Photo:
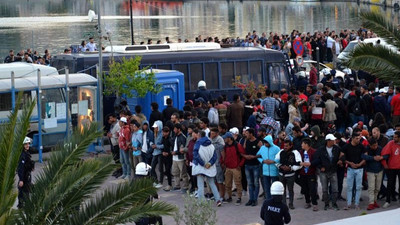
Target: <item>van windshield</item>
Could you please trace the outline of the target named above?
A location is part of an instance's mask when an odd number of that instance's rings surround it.
[[[347,47],[342,51],[345,52],[349,52],[353,50],[354,48],[358,43],[359,42],[350,42]]]

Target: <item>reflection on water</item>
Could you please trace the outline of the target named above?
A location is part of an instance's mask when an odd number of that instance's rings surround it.
[[[399,14],[391,11],[391,9],[384,10],[377,6],[367,6],[344,2],[332,3],[273,2],[253,1],[150,1],[133,1],[134,29],[136,42],[145,41],[148,37],[154,40],[163,39],[168,35],[173,42],[179,38],[193,40],[196,35],[226,37],[244,37],[249,31],[256,30],[260,33],[272,31],[282,33],[289,33],[294,29],[305,31],[323,30],[328,26],[331,30],[350,29],[357,29],[361,25],[357,14],[362,10],[371,10],[381,12],[396,23],[399,21]],[[10,49],[24,49],[32,47],[42,53],[47,48],[53,53],[60,52],[71,44],[78,44],[89,36],[96,34],[94,23],[90,23],[87,19],[87,11],[94,8],[92,0],[37,0],[33,1],[21,0],[0,0],[0,59],[5,57]],[[103,0],[103,8],[102,13],[105,17],[103,21],[103,27],[112,34],[113,44],[130,44],[129,11],[129,0]]]

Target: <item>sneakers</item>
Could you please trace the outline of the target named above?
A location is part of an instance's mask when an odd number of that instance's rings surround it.
[[[334,210],[338,210],[336,211],[340,210],[337,204],[335,204],[337,203],[333,204],[333,206],[332,206]]]
[[[257,206],[257,200],[255,201],[253,201],[251,206],[253,206],[251,207]]]
[[[223,199],[223,203],[228,203],[232,202],[232,198],[231,197],[227,199]]]
[[[153,186],[158,189],[162,187],[162,185],[158,183],[153,183]]]
[[[318,211],[318,206],[317,205],[313,205],[313,211]]]
[[[306,203],[304,207],[306,209],[311,208],[311,204],[310,203]]]
[[[328,210],[329,208],[329,204],[325,204],[324,209],[324,210]]]
[[[344,210],[349,210],[350,208],[351,207],[346,205],[343,209]]]
[[[123,176],[119,177],[121,179],[125,179],[126,175],[121,175]]]
[[[128,181],[130,180],[130,176],[128,175],[124,177],[123,180]]]
[[[253,202],[251,201],[253,200],[249,200],[245,205],[246,206],[251,206]]]
[[[357,205],[355,205],[355,210],[360,210],[360,207]]]
[[[169,192],[170,190],[171,192],[171,186],[169,185],[167,186],[162,190]]]
[[[218,208],[219,207],[223,204],[222,203],[219,199],[216,204]]]
[[[237,206],[241,205],[241,198],[238,198],[235,204]]]
[[[295,208],[293,204],[289,204],[289,209],[294,210]]]
[[[367,208],[367,210],[371,210],[375,209],[375,208],[374,204],[369,204]]]
[[[171,190],[176,191],[180,191],[182,189],[179,187],[175,187]]]
[[[380,208],[380,206],[376,203],[378,202],[374,202],[374,208]]]
[[[390,203],[386,202],[385,203],[382,207],[384,208],[388,208],[390,205]]]

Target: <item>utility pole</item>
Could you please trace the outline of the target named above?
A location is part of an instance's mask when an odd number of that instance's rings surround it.
[[[98,70],[96,71],[98,72],[97,76],[98,82],[98,94],[99,92],[98,99],[99,109],[101,109],[97,112],[98,114],[98,119],[100,123],[100,127],[102,127],[104,122],[103,115],[103,106],[102,108],[103,102],[103,94],[102,87],[103,83],[102,81],[103,71],[103,67],[102,48],[102,37],[101,18],[101,8],[102,0],[99,0],[98,3],[97,14],[98,12],[98,28],[99,44],[98,48],[99,54]]]
[[[133,19],[132,4],[132,0],[130,0],[129,8],[130,16],[130,21],[131,37],[131,45],[134,45],[134,36],[133,23]]]

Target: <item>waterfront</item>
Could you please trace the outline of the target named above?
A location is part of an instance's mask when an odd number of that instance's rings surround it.
[[[313,3],[297,2],[233,1],[192,1],[188,2],[178,1],[133,1],[134,30],[136,42],[145,41],[149,38],[156,40],[163,40],[168,35],[173,42],[179,38],[193,40],[195,36],[200,34],[204,37],[209,36],[217,36],[221,39],[227,37],[234,38],[238,36],[242,38],[250,31],[257,30],[259,34],[264,31],[269,32],[289,33],[294,29],[305,31],[323,30],[328,26],[331,30],[350,29],[358,29],[360,25],[358,17],[359,12],[363,10],[380,11],[395,22],[399,22],[399,13],[389,8],[385,10],[378,6],[359,5],[355,2],[317,2]],[[92,0],[73,0],[67,1],[59,0],[49,1],[39,0],[34,2],[25,0],[2,0],[0,6],[0,60],[4,59],[10,48],[18,50],[29,48],[34,48],[42,54],[47,47],[53,54],[60,53],[64,49],[72,44],[78,45],[84,39],[96,34],[95,23],[90,23],[87,18],[87,10],[94,9]],[[103,28],[111,33],[113,44],[130,44],[129,16],[129,0],[108,1],[104,0],[102,15],[104,15]]]

